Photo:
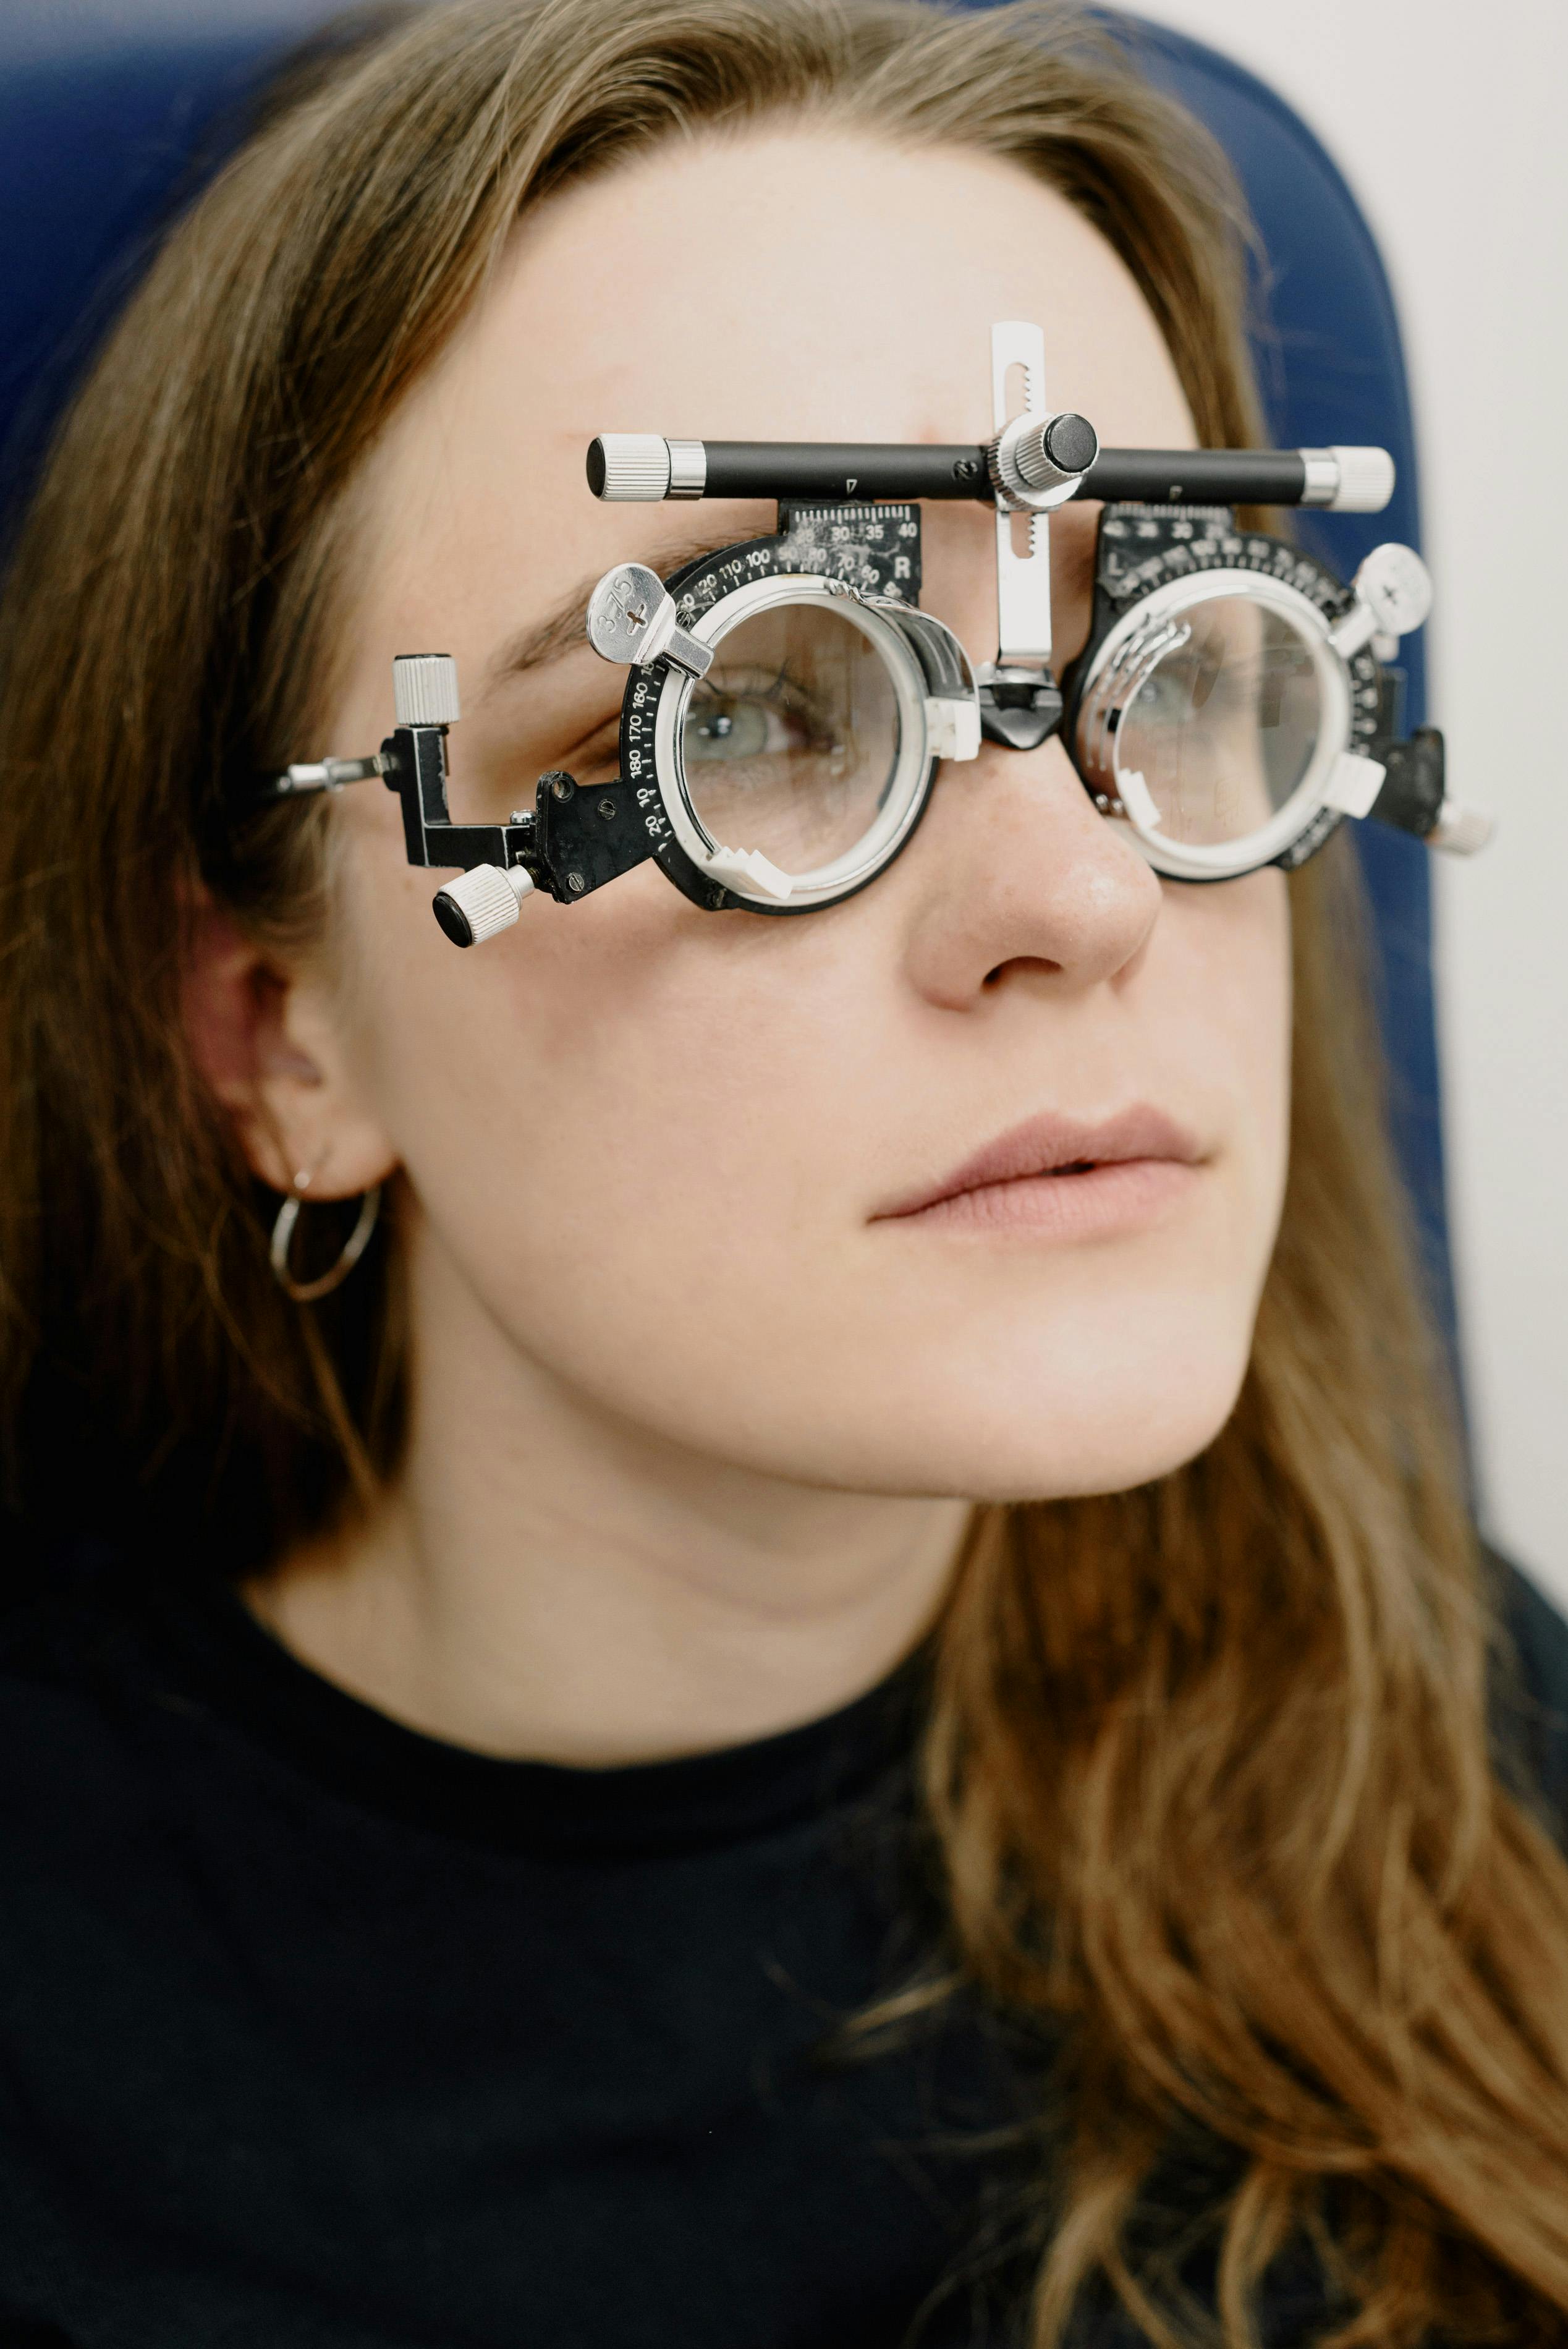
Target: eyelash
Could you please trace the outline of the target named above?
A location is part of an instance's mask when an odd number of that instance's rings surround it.
[[[580,780],[605,780],[603,776],[593,775],[591,771],[601,764],[611,774],[618,768],[620,712],[615,714],[569,747],[563,754],[563,762],[574,771],[580,768],[588,771]]]
[[[565,750],[562,756],[568,767],[587,771],[579,780],[604,780],[592,771],[602,761],[607,775],[618,768],[620,716],[619,711]],[[782,670],[776,675],[769,674],[748,688],[738,683],[731,689],[740,698],[749,691],[764,700],[774,701],[793,715],[809,722],[819,716],[813,702]]]

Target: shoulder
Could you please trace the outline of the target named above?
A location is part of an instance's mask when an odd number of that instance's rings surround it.
[[[1543,1802],[1557,1840],[1568,1847],[1568,1620],[1535,1583],[1509,1561],[1487,1550],[1500,1640],[1493,1678],[1492,1706],[1494,1732],[1507,1774]]]

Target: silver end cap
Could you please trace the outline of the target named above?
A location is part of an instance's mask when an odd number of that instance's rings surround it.
[[[1488,814],[1445,796],[1434,826],[1427,837],[1427,845],[1453,854],[1472,855],[1483,851],[1490,843],[1496,831],[1495,820]]]
[[[484,942],[518,922],[521,899],[532,891],[534,883],[524,868],[481,864],[470,869],[438,892],[432,905],[438,925],[453,943],[465,947]]]
[[[1391,455],[1382,448],[1334,446],[1326,452],[1337,465],[1337,483],[1333,496],[1326,502],[1331,511],[1376,513],[1384,510],[1391,500],[1396,483],[1396,470]]]
[[[456,663],[449,655],[397,656],[393,663],[396,717],[398,726],[435,726],[455,723],[460,716]]]
[[[661,436],[602,433],[592,444],[589,458],[589,481],[596,495],[607,502],[660,502],[670,493],[672,471],[670,443]]]

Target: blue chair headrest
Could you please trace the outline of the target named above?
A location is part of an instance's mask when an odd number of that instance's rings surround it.
[[[1278,446],[1374,444],[1391,451],[1398,475],[1393,503],[1378,516],[1302,514],[1297,524],[1303,542],[1347,578],[1373,546],[1390,538],[1419,548],[1418,479],[1410,403],[1398,316],[1376,242],[1341,173],[1303,120],[1265,84],[1212,50],[1173,32],[1140,22],[1128,26],[1128,37],[1142,70],[1206,124],[1239,176],[1267,259],[1267,281],[1258,287],[1254,355],[1271,435]],[[1448,1243],[1431,957],[1430,851],[1405,836],[1370,823],[1355,828],[1373,906],[1379,950],[1380,1016],[1390,1077],[1396,1140],[1419,1226],[1434,1304],[1453,1346],[1455,1313]],[[1425,710],[1425,638],[1421,631],[1402,645],[1408,727],[1422,723]]]

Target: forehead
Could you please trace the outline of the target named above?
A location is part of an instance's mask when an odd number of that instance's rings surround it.
[[[397,416],[376,462],[397,538],[418,541],[425,578],[443,540],[460,551],[469,594],[479,596],[495,561],[524,595],[629,553],[629,530],[668,529],[671,513],[597,503],[583,482],[585,446],[597,431],[648,431],[674,438],[979,440],[990,432],[989,326],[998,318],[1037,320],[1046,331],[1047,405],[1087,413],[1108,445],[1191,445],[1191,423],[1159,331],[1130,274],[1106,242],[1065,200],[1013,162],[956,150],[904,150],[849,129],[780,125],[665,146],[556,196],[523,221],[487,295]],[[689,508],[680,518],[713,520],[716,536],[754,519],[745,508]]]
[[[1055,405],[1098,404],[1116,430],[1146,418],[1151,375],[1169,394],[1171,374],[1152,320],[1127,272],[1100,235],[1061,197],[1011,162],[957,150],[909,151],[848,132],[785,129],[663,150],[570,193],[521,232],[508,297],[517,322],[535,305],[573,323],[565,376],[605,401],[663,396],[696,409],[693,437],[979,437],[989,429],[987,333],[993,319],[1025,316],[1046,326]]]

